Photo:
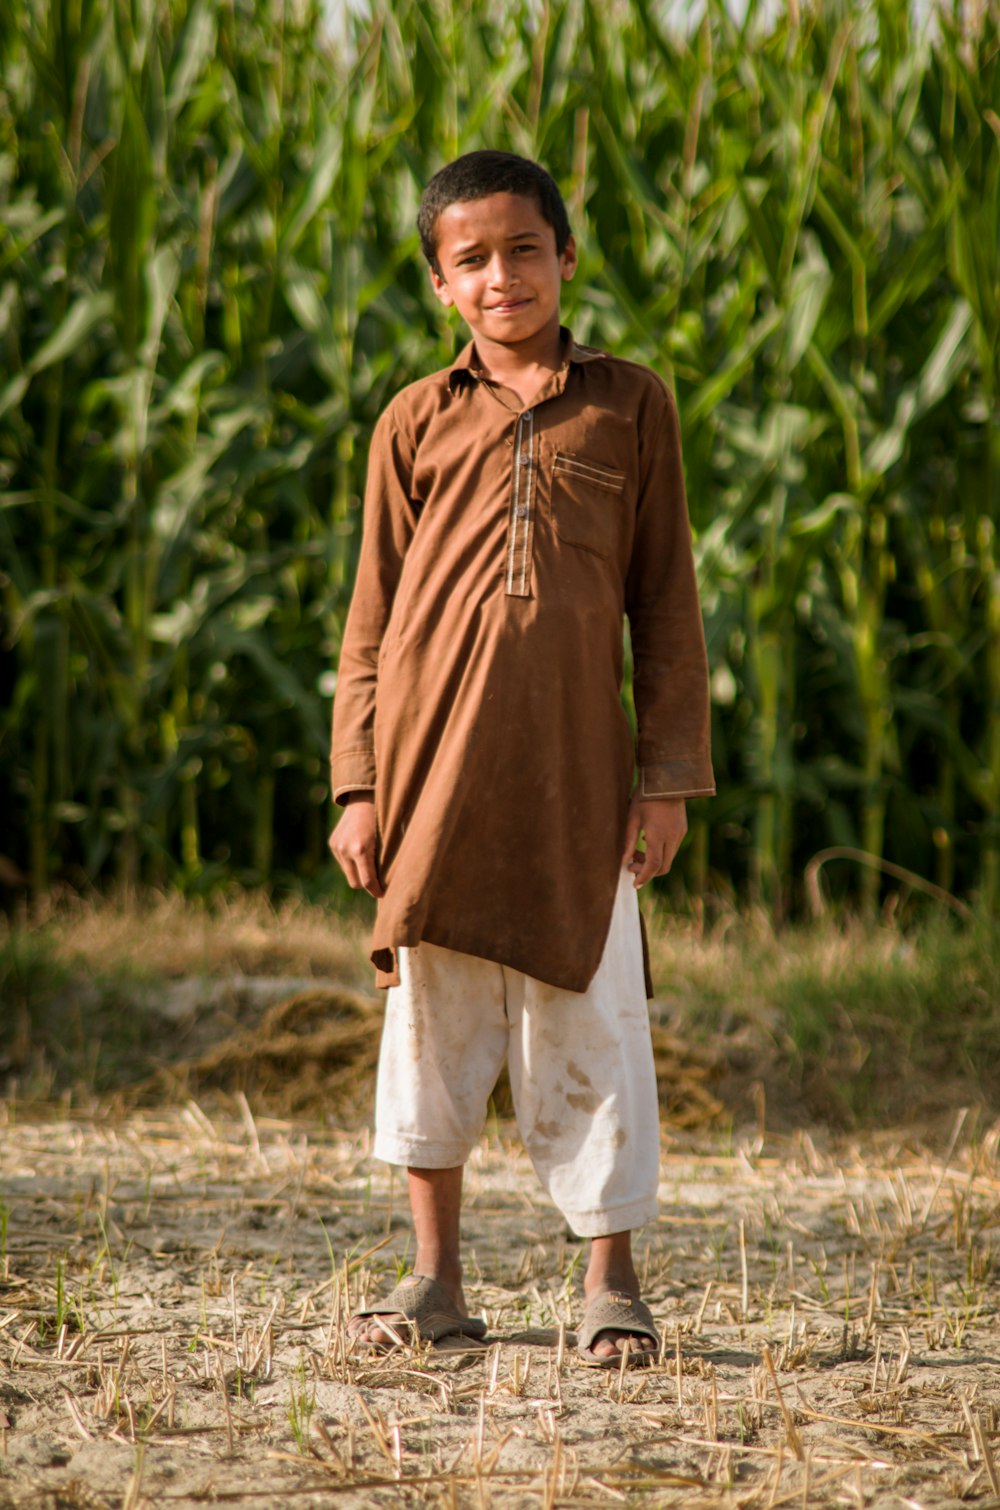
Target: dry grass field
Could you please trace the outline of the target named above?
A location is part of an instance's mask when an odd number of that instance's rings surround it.
[[[663,1330],[663,1361],[650,1371],[601,1373],[578,1364],[572,1346],[583,1251],[540,1197],[528,1164],[502,1124],[492,1126],[469,1167],[466,1231],[470,1301],[489,1321],[489,1343],[470,1351],[419,1346],[374,1359],[345,1346],[344,1315],[406,1267],[408,1239],[399,1183],[367,1158],[367,1139],[301,1120],[210,1116],[193,1101],[183,1108],[88,1118],[9,1115],[0,1138],[3,1203],[0,1269],[0,1506],[71,1510],[205,1505],[690,1506],[933,1506],[999,1503],[1000,1341],[992,1240],[1000,1203],[999,1126],[977,1136],[961,1117],[943,1147],[931,1151],[894,1136],[831,1143],[809,1134],[730,1141],[710,1132],[665,1138],[661,1216],[637,1247],[647,1291]]]
[[[497,1506],[871,1507],[1000,1506],[1000,1346],[995,1249],[1000,1200],[1000,1134],[986,1034],[996,1017],[996,933],[907,937],[891,929],[770,938],[747,922],[700,940],[686,924],[654,932],[654,1029],[664,1115],[660,1220],[638,1236],[639,1266],[664,1338],[659,1366],[623,1374],[587,1370],[574,1356],[584,1252],[540,1193],[499,1097],[468,1171],[465,1228],[469,1301],[489,1322],[487,1345],[364,1355],[345,1343],[344,1317],[406,1270],[410,1243],[401,1181],[369,1158],[368,1114],[378,1019],[366,991],[362,936],[302,907],[277,914],[248,900],[210,916],[174,901],[143,909],[83,908],[7,931],[0,958],[0,1510],[154,1510],[161,1506]],[[960,1035],[964,1053],[945,1056],[948,1030]]]

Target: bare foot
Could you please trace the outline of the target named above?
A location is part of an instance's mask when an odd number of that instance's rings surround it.
[[[468,1313],[463,1291],[460,1255],[460,1216],[463,1169],[458,1165],[452,1169],[408,1169],[408,1191],[416,1239],[416,1250],[412,1273],[402,1280],[395,1293],[413,1288],[423,1279],[433,1280],[445,1294],[438,1296],[437,1321],[442,1317],[467,1318]],[[415,1328],[412,1321],[393,1306],[381,1317],[354,1316],[348,1323],[348,1335],[371,1347],[390,1348],[413,1338]],[[407,1310],[413,1310],[404,1299]],[[385,1300],[394,1302],[390,1294]]]
[[[614,1292],[626,1295],[635,1300],[640,1300],[640,1284],[633,1265],[631,1251],[631,1233],[627,1231],[592,1239],[590,1260],[584,1282],[584,1293],[588,1304],[600,1294]],[[652,1354],[657,1352],[657,1344],[650,1336],[637,1334],[626,1329],[610,1328],[599,1331],[591,1345],[591,1350],[597,1357],[612,1358],[620,1356],[626,1341],[633,1356],[641,1353]]]
[[[647,1334],[609,1327],[598,1332],[589,1346],[595,1356],[612,1359],[620,1356],[627,1342],[631,1356],[642,1354],[656,1354],[659,1345]],[[625,1294],[636,1300],[640,1299],[639,1288],[637,1284],[632,1288],[616,1285],[604,1285],[585,1292],[588,1303],[599,1295],[605,1293]]]
[[[389,1310],[376,1316],[357,1315],[350,1318],[347,1325],[348,1338],[357,1340],[367,1347],[387,1350],[414,1340],[414,1322],[402,1311]],[[399,1295],[400,1291],[415,1289],[423,1278],[432,1278],[446,1293],[455,1316],[469,1318],[461,1283],[448,1282],[442,1277],[434,1275],[423,1275],[415,1272],[403,1278],[391,1293],[387,1300]]]

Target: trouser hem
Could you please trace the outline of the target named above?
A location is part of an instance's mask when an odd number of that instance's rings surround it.
[[[658,1213],[658,1202],[656,1197],[606,1209],[575,1212],[563,1209],[563,1214],[571,1230],[580,1237],[601,1237],[624,1231],[632,1231],[655,1220]]]
[[[472,1147],[454,1143],[433,1142],[417,1138],[396,1136],[376,1132],[373,1147],[374,1157],[394,1165],[423,1169],[451,1169],[467,1163]]]

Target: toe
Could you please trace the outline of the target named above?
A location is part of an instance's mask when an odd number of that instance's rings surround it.
[[[377,1317],[356,1317],[348,1328],[348,1336],[366,1346],[389,1349],[406,1340],[410,1324],[401,1312]]]
[[[625,1331],[610,1330],[599,1332],[591,1346],[595,1355],[610,1358],[621,1354],[625,1341],[629,1343],[629,1351],[633,1356],[638,1353],[651,1353],[656,1350],[653,1339],[645,1335],[639,1335]]]

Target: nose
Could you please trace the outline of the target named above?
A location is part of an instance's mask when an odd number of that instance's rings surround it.
[[[491,259],[489,266],[489,276],[491,287],[502,289],[517,281],[517,275],[512,263],[502,251],[497,251]]]

